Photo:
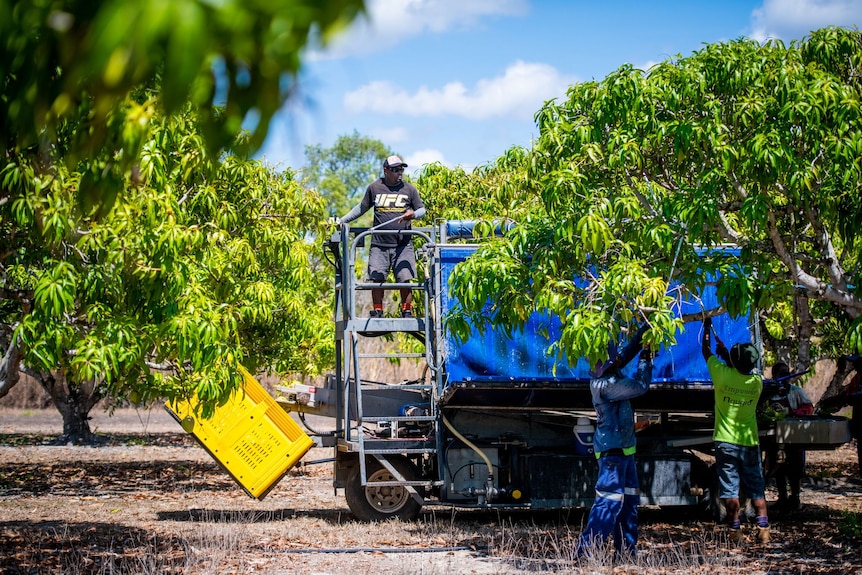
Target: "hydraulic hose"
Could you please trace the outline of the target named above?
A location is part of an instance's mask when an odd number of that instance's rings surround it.
[[[445,426],[459,439],[465,444],[472,449],[482,458],[488,469],[489,477],[493,477],[493,469],[491,461],[485,453],[454,428],[445,415],[441,413],[442,420]]]
[[[314,435],[324,437],[337,435],[337,432],[333,430],[334,431],[321,432],[316,430],[309,425],[306,420],[304,412],[297,412],[300,420],[304,427]]]

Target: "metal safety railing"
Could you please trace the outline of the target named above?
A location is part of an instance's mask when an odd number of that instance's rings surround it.
[[[435,454],[436,444],[430,445],[427,439],[398,437],[399,423],[420,423],[436,427],[437,418],[434,385],[429,382],[372,386],[362,378],[363,365],[367,359],[387,358],[424,359],[429,366],[435,365],[434,341],[436,321],[432,312],[438,308],[434,300],[435,291],[427,274],[421,282],[359,282],[357,270],[357,253],[369,236],[382,235],[408,236],[422,240],[423,248],[417,251],[417,263],[420,255],[430,255],[435,234],[433,229],[385,230],[382,225],[352,233],[349,227],[342,228],[340,238],[340,272],[336,279],[336,336],[340,347],[335,369],[339,374],[339,412],[341,421],[337,427],[343,435],[343,448],[358,452],[363,486],[367,483],[366,456],[373,456],[389,469],[387,456],[399,454]],[[423,292],[423,302],[420,315],[408,318],[381,318],[359,317],[357,313],[357,292],[373,289],[409,289]],[[373,388],[374,394],[417,392],[426,394],[429,400],[427,413],[407,416],[395,411],[365,416],[364,387]],[[425,352],[363,353],[358,350],[363,339],[396,332],[407,332],[421,337],[425,344]],[[393,438],[368,437],[364,428],[369,424],[389,426],[394,433]],[[396,475],[395,483],[409,487],[417,483]]]

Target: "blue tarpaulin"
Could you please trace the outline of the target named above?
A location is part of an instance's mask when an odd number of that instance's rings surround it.
[[[483,336],[474,328],[471,336],[464,344],[460,343],[450,334],[444,335],[445,369],[449,383],[468,382],[528,382],[532,381],[551,382],[586,381],[590,379],[588,362],[582,358],[572,361],[568,358],[548,354],[549,349],[560,333],[560,319],[543,313],[533,313],[521,332],[515,332],[513,337],[508,337],[502,329],[486,329]],[[654,362],[653,384],[670,384],[686,386],[712,385],[701,351],[702,322],[696,321],[685,324],[682,332],[677,334],[677,344],[667,349],[661,348]],[[729,348],[733,343],[754,341],[749,317],[731,318],[727,313],[713,318],[713,327],[716,333]],[[458,246],[441,249],[441,303],[443,315],[447,314],[454,304],[447,289],[449,278],[456,264],[473,254],[476,247]],[[679,315],[692,314],[717,307],[718,303],[714,286],[707,286],[699,301],[684,302]],[[633,373],[636,362],[631,362],[625,372]]]

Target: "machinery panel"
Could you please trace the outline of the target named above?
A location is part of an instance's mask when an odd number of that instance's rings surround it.
[[[796,444],[805,444],[809,450],[820,446],[831,448],[837,447],[852,440],[849,420],[843,417],[827,417],[793,417],[778,421],[775,425],[775,439],[777,443]]]
[[[447,498],[451,501],[464,501],[476,499],[475,495],[469,495],[470,490],[479,490],[484,487],[488,474],[487,466],[483,460],[476,452],[469,448],[451,448],[446,451],[446,480]],[[499,467],[498,452],[497,448],[483,448],[483,452],[490,460],[493,467]],[[494,481],[494,487],[499,488],[498,476],[495,472]]]
[[[540,454],[526,456],[529,488],[529,497],[532,507],[537,509],[548,508],[589,507],[595,499],[595,484],[598,473],[598,461],[592,456]],[[697,503],[697,497],[691,493],[690,477],[691,463],[685,459],[661,459],[636,456],[641,495],[641,503],[647,505],[691,505]]]

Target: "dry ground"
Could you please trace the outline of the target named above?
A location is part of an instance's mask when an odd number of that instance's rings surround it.
[[[98,448],[49,445],[60,432],[59,415],[53,410],[0,409],[0,573],[191,573],[426,574],[503,574],[523,572],[576,573],[862,573],[862,539],[859,534],[862,488],[853,445],[829,452],[810,452],[802,512],[789,518],[772,517],[773,543],[732,548],[724,540],[720,526],[689,514],[645,507],[641,514],[641,555],[637,562],[612,566],[604,556],[578,564],[569,556],[584,519],[583,512],[524,514],[429,508],[416,523],[358,524],[351,516],[342,495],[333,493],[330,464],[313,462],[331,457],[331,450],[314,449],[261,503],[251,499],[159,408],[150,411],[120,410],[111,418],[95,412],[92,427],[106,439]]]

